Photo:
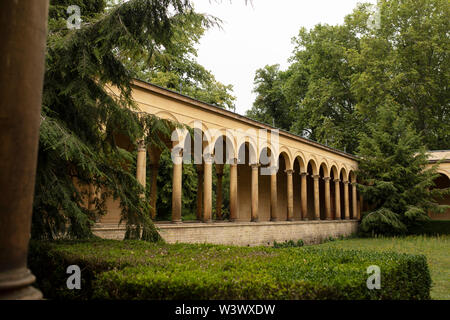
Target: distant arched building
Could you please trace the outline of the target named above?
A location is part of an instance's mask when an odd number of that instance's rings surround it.
[[[450,188],[450,150],[439,150],[437,151],[429,151],[429,162],[428,167],[432,167],[434,165],[439,162],[437,170],[439,177],[435,180],[436,188]],[[430,212],[429,214],[432,219],[437,220],[450,220],[450,208],[444,213],[438,213]],[[450,195],[446,195],[443,199],[435,199],[440,204],[450,205]]]
[[[288,132],[283,131],[232,112],[148,83],[136,80],[133,85],[133,97],[142,112],[155,115],[193,128],[195,143],[186,131],[178,129],[166,143],[172,153],[172,159],[181,160],[173,163],[172,186],[172,204],[171,221],[157,222],[162,236],[169,242],[205,242],[246,245],[251,244],[266,244],[274,241],[295,240],[301,239],[307,242],[314,242],[326,238],[350,234],[356,231],[360,216],[361,200],[357,192],[355,173],[359,165],[355,156]],[[158,174],[160,151],[141,144],[138,150],[137,178],[145,186],[147,174],[151,176],[150,193],[152,218],[159,216],[156,205],[157,189],[154,182]],[[189,221],[182,215],[182,167],[186,159],[195,161],[198,182],[197,197],[196,221]],[[94,228],[94,232],[102,237],[119,238],[123,237],[124,225],[120,223],[120,208],[118,202],[110,198],[107,202],[107,212]],[[229,176],[229,219],[224,221],[222,215],[222,177],[225,165]],[[122,147],[129,150],[132,144],[123,136]],[[149,157],[150,166],[144,166]],[[213,178],[217,187],[213,191]],[[201,152],[192,156],[194,151]],[[111,94],[117,94],[112,88]]]

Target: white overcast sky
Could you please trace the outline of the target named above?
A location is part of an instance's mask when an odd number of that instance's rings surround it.
[[[342,24],[346,15],[351,13],[356,6],[358,2],[369,2],[375,4],[377,0],[253,0],[251,4],[245,5],[245,0],[193,0],[195,11],[213,15],[223,20],[222,30],[217,28],[209,30],[200,41],[198,48],[198,62],[212,72],[217,80],[225,84],[232,84],[237,98],[236,103],[236,112],[243,115],[252,107],[255,96],[252,92],[254,75],[256,70],[266,65],[279,64],[283,70],[288,66],[287,60],[291,55],[293,47],[290,40],[298,34],[300,27],[311,28],[318,23],[337,24]]]

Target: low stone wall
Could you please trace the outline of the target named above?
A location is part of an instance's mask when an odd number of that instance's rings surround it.
[[[248,222],[215,222],[211,223],[191,222],[187,222],[179,224],[165,223],[157,223],[161,236],[169,243],[206,243],[247,246],[264,245],[271,245],[274,241],[281,242],[288,240],[292,240],[296,241],[301,239],[307,244],[319,243],[323,240],[331,237],[348,236],[357,231],[358,225],[358,220],[321,220],[319,221],[294,221],[272,222],[260,222],[256,223]],[[124,225],[120,226],[114,224],[98,224],[93,229],[94,234],[103,238],[123,240],[125,231]]]

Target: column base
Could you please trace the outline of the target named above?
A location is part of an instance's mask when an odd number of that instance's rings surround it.
[[[279,221],[278,218],[271,218],[270,221],[274,222],[278,222]]]
[[[31,270],[25,268],[23,269],[19,269],[0,273],[0,300],[38,300],[43,298],[42,293],[37,289],[30,285],[35,281],[35,276],[31,274]]]
[[[172,220],[171,223],[176,224],[182,224],[182,220],[181,219],[179,220]]]
[[[256,222],[254,223],[259,222],[259,219],[258,218],[254,218],[250,220],[252,221],[250,222]]]
[[[206,223],[211,223],[214,221],[211,219],[207,219],[209,220],[204,220],[201,222]]]
[[[293,218],[288,218],[287,221],[295,221],[295,219]]]

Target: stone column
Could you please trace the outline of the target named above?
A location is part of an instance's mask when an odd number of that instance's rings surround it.
[[[340,180],[338,179],[334,179],[335,187],[335,211],[336,209],[335,215],[335,219],[337,220],[341,219],[341,210],[340,191]]]
[[[325,204],[326,220],[332,220],[331,209],[330,189],[330,182],[331,178],[329,177],[325,177],[324,180],[325,200]]]
[[[277,169],[279,168],[273,167],[270,169],[271,173],[270,180],[271,184],[270,188],[271,196],[270,194],[271,199],[270,206],[270,211],[271,221],[278,221],[277,210],[278,210],[277,195]]]
[[[222,220],[222,212],[223,192],[223,187],[222,183],[223,173],[223,165],[221,164],[216,164],[217,187],[216,192],[216,220]]]
[[[153,163],[155,164],[150,164],[151,183],[150,190],[150,207],[151,205],[150,211],[152,220],[156,219],[157,210],[156,212],[157,192],[157,180],[159,165],[159,163]]]
[[[179,154],[172,157],[173,163],[172,192],[172,223],[181,223],[182,199],[182,156],[183,155]]]
[[[305,172],[303,172],[299,175],[301,175],[301,218],[304,220],[308,220],[308,216],[307,199],[307,173]]]
[[[347,181],[345,181],[343,182],[344,186],[344,196],[345,214],[345,219],[350,219],[349,201],[349,190],[348,186],[349,182]]]
[[[320,203],[319,186],[319,182],[320,176],[318,175],[313,175],[314,183],[314,220],[320,220]]]
[[[233,159],[230,165],[230,221],[236,221],[238,217],[237,206],[237,160]]]
[[[30,285],[36,280],[27,267],[28,244],[30,235],[33,197],[34,192],[38,147],[38,142],[44,68],[45,47],[48,1],[0,1],[0,34],[2,43],[0,49],[0,195],[0,299],[41,299],[42,293]]]
[[[251,221],[254,222],[258,222],[258,218],[259,196],[259,188],[258,184],[259,172],[259,165],[255,164],[254,164],[250,166],[252,170],[251,189],[251,194],[252,198],[251,207]]]
[[[287,178],[287,220],[289,221],[293,221],[294,219],[293,206],[293,170],[286,170]]]
[[[352,183],[352,203],[353,215],[353,219],[358,219],[357,199],[357,183]]]
[[[146,151],[147,153],[146,145],[144,140],[138,141],[137,160],[136,178],[140,184],[145,188],[146,184]]]
[[[203,201],[204,199],[203,205],[204,209],[203,216],[203,222],[208,223],[212,221],[212,168],[213,158],[209,155],[204,155],[204,178]]]
[[[198,221],[202,221],[203,213],[203,183],[204,179],[203,174],[203,164],[198,164],[196,165],[197,173],[197,200],[196,213],[196,217]]]

